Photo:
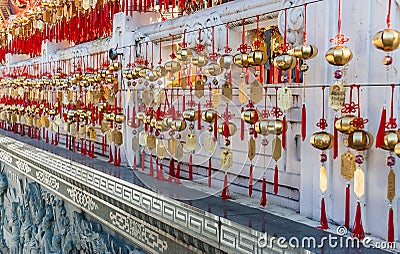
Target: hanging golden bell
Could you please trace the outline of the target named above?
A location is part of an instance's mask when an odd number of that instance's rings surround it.
[[[125,118],[124,114],[122,113],[117,113],[115,116],[115,122],[119,124],[122,124],[124,122]]]
[[[267,129],[268,127],[268,132],[274,135],[280,135],[282,133],[283,129],[283,122],[281,120],[277,119],[275,120],[269,121],[268,124]],[[287,127],[286,125],[285,128]]]
[[[183,118],[188,121],[192,122],[198,120],[198,111],[194,109],[189,109],[183,112]]]
[[[321,150],[327,150],[332,148],[334,142],[333,135],[324,131],[322,131],[313,134],[310,139],[310,142],[313,147],[318,149]]]
[[[191,62],[194,66],[201,67],[205,66],[208,62],[208,57],[206,55],[200,54],[194,54],[191,59]]]
[[[280,70],[286,71],[287,70],[294,68],[296,65],[296,58],[290,55],[286,54],[283,54],[276,57],[275,57],[273,62],[274,66]]]
[[[337,66],[341,66],[345,65],[352,60],[353,55],[350,49],[341,45],[336,45],[328,50],[326,53],[325,57],[328,62],[332,65]]]
[[[164,66],[164,67],[167,72],[174,73],[178,72],[181,68],[181,64],[177,61],[173,60],[166,62]]]
[[[166,71],[164,66],[156,66],[154,70],[154,71],[158,77],[162,77],[166,76],[167,71]]]
[[[140,77],[140,72],[142,69],[143,68],[138,66],[136,67],[132,70],[132,75],[134,79],[136,79]]]
[[[252,124],[256,123],[254,121],[255,119],[256,109],[252,108],[244,110],[241,114],[241,118],[247,123]]]
[[[157,122],[156,120],[155,128],[158,130],[162,132],[167,131],[170,129],[170,126],[166,125],[166,121],[164,120],[158,120]]]
[[[159,78],[156,73],[152,70],[147,70],[145,75],[145,79],[151,82],[153,82],[157,80]]]
[[[389,29],[385,29],[382,31],[380,31],[376,33],[372,40],[373,45],[378,49],[388,52],[398,49],[398,48],[400,44],[400,34],[397,30]]]
[[[169,128],[171,128],[173,120],[171,116],[167,116],[169,117],[166,117],[163,119],[164,125],[168,127]]]
[[[232,56],[228,54],[223,54],[225,55],[221,55],[218,60],[219,65],[223,68],[227,70],[230,69],[233,63],[233,61]]]
[[[236,54],[233,59],[234,64],[238,66],[238,67],[245,68],[249,66],[250,65],[249,61],[249,57],[247,53],[238,53],[240,54]]]
[[[394,151],[397,156],[400,157],[400,143],[399,143],[395,145]]]
[[[248,61],[250,65],[255,66],[260,66],[264,65],[268,61],[268,57],[266,53],[260,50],[252,50],[248,55]]]
[[[395,147],[400,141],[400,135],[398,131],[392,130],[388,130],[390,131],[385,131],[384,138],[384,143],[382,147],[382,149],[393,151]]]
[[[265,136],[270,134],[269,129],[268,131],[268,127],[269,121],[264,119],[259,121],[255,124],[255,130],[257,133]]]
[[[373,144],[374,140],[373,136],[369,132],[362,130],[357,130],[349,134],[348,141],[349,147],[350,147],[358,151],[361,151],[369,149]]]
[[[293,49],[293,56],[300,59],[305,60],[311,59],[315,57],[318,53],[318,50],[316,46],[307,44],[304,44],[300,45],[296,45]]]
[[[348,134],[357,130],[351,123],[356,117],[351,115],[346,115],[337,119],[335,123],[335,128],[340,132],[346,134]]]
[[[210,109],[203,111],[201,116],[203,121],[205,121],[209,123],[210,123],[214,122],[218,115],[218,114],[215,110],[211,109]]]
[[[229,132],[229,136],[233,136],[236,133],[237,129],[237,128],[235,124],[231,122],[228,123]],[[222,123],[218,125],[218,133],[222,135],[224,134],[224,131],[225,125],[226,124]]]
[[[146,68],[142,68],[139,72],[139,77],[144,78],[146,77],[146,72],[149,70]]]
[[[112,71],[118,71],[122,69],[122,63],[117,61],[113,62],[112,62],[109,67],[109,70]]]
[[[217,76],[222,73],[222,69],[220,65],[214,62],[213,62],[209,64],[205,67],[205,69],[206,73],[210,75],[211,76]]]
[[[171,127],[172,129],[179,132],[180,131],[182,131],[186,129],[186,121],[181,119],[177,119],[172,122]]]
[[[181,49],[176,52],[176,56],[178,60],[183,61],[190,61],[193,55],[192,51],[191,50],[186,48],[183,48]]]

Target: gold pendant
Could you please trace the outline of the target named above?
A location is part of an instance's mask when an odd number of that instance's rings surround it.
[[[356,195],[359,200],[364,194],[365,190],[365,175],[361,168],[362,167],[357,167],[357,168],[354,174],[354,192]]]
[[[201,98],[204,96],[204,86],[205,86],[204,82],[200,79],[199,79],[195,81],[195,96],[200,99]]]
[[[233,161],[233,155],[230,149],[227,148],[221,151],[221,155],[220,164],[222,169],[230,169],[228,168],[232,167]]]
[[[154,99],[152,90],[149,89],[145,89],[142,93],[142,102],[148,107],[152,104],[153,100]]]
[[[165,93],[163,89],[157,88],[156,90],[155,88],[154,95],[154,101],[157,105],[161,105],[165,100]]]
[[[107,132],[110,128],[109,124],[104,118],[101,123],[101,127],[100,129],[103,134]]]
[[[215,153],[216,149],[216,141],[213,135],[209,133],[208,135],[207,133],[204,139],[204,150],[207,154],[211,155]]]
[[[156,138],[153,134],[149,134],[147,137],[146,144],[147,144],[147,148],[150,150],[153,150],[156,146]]]
[[[387,198],[391,203],[395,196],[395,187],[396,189],[395,182],[395,174],[393,170],[391,168],[390,171],[388,175],[388,179],[387,194]]]
[[[143,147],[146,146],[147,138],[147,134],[144,130],[140,132],[139,137],[139,145]]]
[[[191,132],[192,133],[187,133],[185,141],[186,141],[186,143],[185,147],[188,152],[191,152],[195,150],[197,145],[197,139],[196,134]]]
[[[156,153],[157,157],[162,160],[163,159],[166,157],[167,153],[165,145],[163,141],[161,140],[157,140]]]
[[[176,139],[172,137],[168,140],[168,151],[171,156],[176,153],[175,152]]]
[[[356,169],[355,155],[349,151],[345,152],[347,153],[342,154],[341,159],[341,173],[344,178],[348,181],[352,179],[354,177],[354,173]]]
[[[181,142],[177,141],[175,145],[175,151],[174,155],[175,159],[177,159],[179,161],[182,159],[183,155],[183,144],[182,146]]]
[[[132,139],[132,150],[136,152],[137,150],[138,152],[139,146],[139,140],[135,135]]]
[[[95,141],[97,137],[96,128],[95,130],[94,126],[90,126],[89,128],[88,126],[88,135],[90,139],[90,140]]]
[[[282,150],[282,142],[280,138],[279,137],[275,137],[272,143],[272,158],[276,161],[277,161],[281,158]]]
[[[343,85],[343,84],[339,82],[335,82],[329,89],[328,103],[330,107],[336,111],[340,109],[344,106],[345,102],[346,93],[346,89]]]
[[[70,126],[69,131],[70,129],[70,135],[76,138],[78,134],[77,130],[77,126],[76,123],[72,123]]]
[[[320,189],[323,194],[326,192],[328,185],[327,176],[327,172],[325,167],[323,166],[325,165],[321,165],[320,170]]]
[[[213,88],[212,93],[212,104],[214,108],[218,108],[220,104],[220,92],[218,88]]]
[[[278,89],[278,99],[277,97],[278,102],[278,106],[281,110],[285,111],[289,109],[293,106],[293,101],[292,90],[285,85],[284,87]]]
[[[253,160],[255,156],[256,152],[256,148],[255,141],[253,137],[251,137],[248,142],[248,158],[251,160]]]
[[[247,90],[246,83],[244,78],[242,78],[242,81],[240,85],[239,86],[239,100],[241,104],[244,104],[247,100]]]
[[[121,131],[116,131],[114,135],[114,142],[117,146],[121,146],[123,143],[123,135]]]
[[[258,103],[263,97],[263,88],[261,83],[256,79],[250,85],[250,98],[254,103]]]
[[[227,102],[231,101],[232,99],[232,84],[228,82],[225,82],[222,86],[222,99]]]

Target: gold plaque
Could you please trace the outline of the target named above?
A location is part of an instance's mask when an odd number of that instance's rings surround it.
[[[90,139],[90,140],[95,141],[97,137],[96,128],[95,130],[94,126],[90,126],[89,128],[88,126],[88,135]]]
[[[255,141],[253,137],[251,137],[248,142],[248,158],[251,160],[253,160],[256,154],[256,148]]]
[[[346,93],[346,89],[341,82],[336,82],[336,83],[331,86],[330,86],[329,90],[328,103],[330,107],[336,111],[340,109],[344,106],[345,102]]]
[[[199,79],[200,80],[196,80],[195,85],[195,96],[198,98],[202,98],[204,95],[204,83],[203,81]]]
[[[175,151],[174,156],[178,161],[182,159],[183,155],[183,144],[182,146],[181,142],[177,141],[175,145]]]
[[[149,150],[154,150],[152,149],[156,148],[156,138],[153,134],[149,134],[147,137],[146,143]]]
[[[387,194],[387,198],[391,203],[395,196],[395,174],[393,170],[391,169],[388,175],[388,181]]]
[[[239,87],[239,100],[241,104],[244,104],[247,100],[247,89],[245,81],[244,77],[243,79],[242,77],[242,81]]]
[[[175,138],[171,137],[168,141],[168,146],[167,148],[170,155],[176,154],[175,153],[175,146],[176,142],[177,142]]]
[[[148,89],[144,89],[146,90],[143,90],[142,95],[142,102],[148,107],[152,104],[153,100],[154,99],[152,90]]]
[[[158,158],[162,160],[163,159],[166,157],[167,153],[165,145],[163,141],[161,140],[157,140],[156,150],[156,154]]]
[[[281,88],[278,89],[278,96],[277,94],[278,106],[279,108],[284,111],[290,109],[293,105],[293,101],[292,90],[285,85]]]
[[[230,149],[227,148],[221,151],[221,155],[220,164],[222,169],[230,169],[228,168],[232,167],[233,161],[233,155]]]
[[[232,100],[232,84],[228,82],[225,82],[222,86],[222,99],[227,102],[228,102]]]
[[[258,103],[263,97],[263,88],[261,83],[256,79],[250,85],[250,98],[254,103]]]
[[[354,173],[356,169],[355,155],[349,151],[345,152],[347,153],[342,154],[341,159],[341,173],[344,178],[348,181],[352,179],[354,177]]]
[[[212,93],[212,104],[214,108],[218,108],[220,104],[220,92],[218,88],[213,88]]]
[[[110,125],[104,118],[101,123],[101,127],[100,129],[103,134],[109,130],[110,129]]]
[[[140,132],[139,137],[139,145],[144,147],[145,146],[147,145],[147,134],[144,130]]]
[[[165,93],[163,89],[157,88],[156,90],[155,88],[154,95],[154,102],[158,105],[162,105],[160,104],[164,103],[165,99]]]
[[[188,152],[191,152],[195,150],[197,145],[197,138],[195,133],[187,133],[185,141],[186,141],[185,147]]]
[[[204,139],[204,150],[207,154],[211,155],[215,153],[216,149],[216,141],[213,135],[209,133],[208,135],[207,133]]]
[[[280,138],[279,137],[275,137],[272,143],[272,158],[276,161],[280,159],[282,152],[282,142]]]
[[[328,185],[327,177],[327,173],[326,168],[322,165],[321,164],[320,171],[320,189],[323,194],[326,192]]]
[[[139,138],[138,140],[137,136],[134,136],[132,139],[132,150],[136,152],[137,150],[138,152],[139,146]]]
[[[364,194],[365,192],[365,175],[361,168],[362,167],[357,167],[357,168],[354,174],[354,192],[356,195],[359,200]]]
[[[114,142],[117,146],[121,146],[123,143],[123,135],[121,131],[117,131],[114,135]]]

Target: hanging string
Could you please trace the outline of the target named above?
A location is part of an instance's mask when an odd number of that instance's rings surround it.
[[[389,0],[388,1],[388,10],[386,22],[387,24],[387,28],[390,29],[391,25],[391,2],[393,1]]]

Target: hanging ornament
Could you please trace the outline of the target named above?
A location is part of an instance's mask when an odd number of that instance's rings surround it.
[[[242,19],[242,42],[237,50],[239,53],[234,56],[233,60],[234,62],[238,67],[245,68],[249,67],[250,64],[248,60],[248,51],[252,48],[247,44],[245,42],[245,19]]]
[[[256,20],[256,36],[254,41],[252,45],[253,46],[252,50],[248,53],[248,60],[250,65],[255,66],[262,66],[267,63],[268,59],[268,55],[267,55],[265,43],[262,39],[263,34],[261,30],[259,28],[259,15],[257,15]]]
[[[204,136],[203,144],[204,148],[204,150],[208,155],[212,155],[215,153],[216,149],[216,139],[218,114],[215,110],[211,109],[206,109],[208,110],[203,111],[201,116],[202,120],[210,124],[208,128],[209,133]],[[211,187],[211,170],[212,172],[211,163],[211,156],[208,161],[208,186]],[[214,136],[212,133],[214,130]],[[214,123],[214,126],[211,124]]]
[[[182,43],[179,43],[180,49],[178,50],[176,55],[177,59],[183,62],[189,62],[191,59],[193,55],[192,51],[186,47],[188,46],[186,42],[186,34],[187,30],[185,28],[183,35],[183,39]]]
[[[202,40],[201,36],[202,32],[202,28],[199,28],[198,43],[195,47],[195,49],[197,53],[195,54],[193,54],[191,61],[192,65],[199,67],[203,67],[206,65],[207,65],[209,59],[208,59],[207,55],[202,52],[205,50],[205,46],[202,44]]]
[[[284,36],[283,34],[284,42],[278,48],[282,53],[282,54],[276,57],[275,57],[273,62],[274,66],[280,70],[285,71],[292,69],[296,66],[296,58],[293,56],[288,54],[289,50],[291,50],[291,47],[289,43],[287,43],[287,8],[285,8],[284,11],[284,23],[285,21],[284,28]]]
[[[214,26],[211,27],[212,31],[212,39],[211,43],[212,47],[212,51],[209,55],[208,57],[210,60],[211,61],[205,68],[206,73],[211,76],[217,76],[222,73],[222,67],[216,62],[219,56],[220,56],[219,54],[215,52],[215,36],[214,32],[215,28]]]

